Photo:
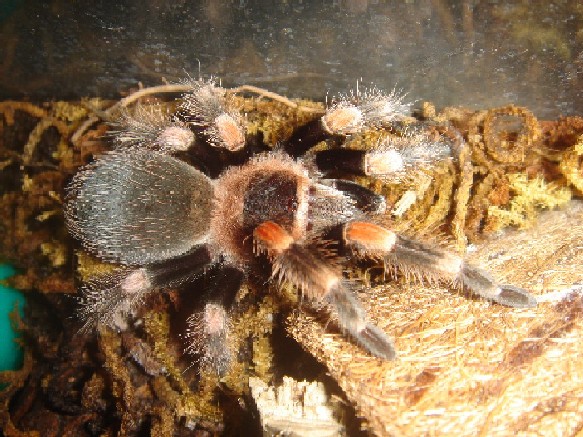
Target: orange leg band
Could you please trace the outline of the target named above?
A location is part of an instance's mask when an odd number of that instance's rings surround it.
[[[276,223],[271,221],[269,221],[261,224],[255,228],[254,233],[255,242],[256,242],[261,250],[265,250],[270,254],[274,255],[282,253],[290,247],[294,241],[292,236],[282,227]]]
[[[387,253],[393,250],[397,237],[395,233],[385,228],[369,222],[352,222],[347,224],[344,230],[344,238],[347,244],[355,245],[359,249],[364,251],[379,252],[383,252]]]

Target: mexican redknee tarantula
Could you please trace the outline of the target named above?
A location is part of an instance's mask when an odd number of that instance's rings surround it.
[[[75,175],[68,189],[64,215],[71,233],[90,251],[102,259],[126,266],[109,276],[85,283],[82,303],[87,325],[102,323],[119,329],[149,292],[187,283],[200,275],[209,264],[246,272],[268,259],[274,279],[294,285],[317,309],[326,309],[334,315],[340,328],[372,355],[388,360],[395,359],[395,349],[387,334],[371,322],[352,290],[355,284],[343,276],[343,266],[353,258],[372,258],[420,276],[447,281],[464,287],[482,297],[511,307],[532,307],[537,301],[523,289],[497,283],[488,273],[469,264],[456,255],[397,234],[375,222],[374,217],[386,212],[385,198],[353,182],[340,179],[328,179],[323,176],[333,170],[370,175],[396,175],[420,161],[430,159],[431,152],[441,156],[450,149],[443,143],[432,143],[421,135],[407,135],[403,141],[385,144],[372,151],[337,149],[316,152],[305,158],[306,152],[323,139],[341,139],[365,128],[386,126],[400,122],[409,108],[395,92],[386,94],[374,89],[345,95],[321,117],[301,127],[277,151],[261,151],[247,140],[241,115],[229,108],[228,94],[212,81],[192,81],[190,92],[184,95],[174,115],[137,109],[136,114],[123,116],[113,136],[116,146]],[[190,317],[190,350],[220,373],[226,371],[231,360],[227,343],[231,323],[221,289],[209,298],[204,310]],[[245,276],[239,272],[225,287],[237,289]],[[322,242],[337,239],[335,250]]]

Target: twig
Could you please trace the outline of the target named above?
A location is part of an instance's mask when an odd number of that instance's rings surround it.
[[[254,86],[250,85],[244,85],[229,89],[229,93],[230,92],[234,94],[245,92],[249,92],[257,94],[262,97],[266,97],[286,105],[290,107],[301,111],[322,114],[324,114],[324,110],[317,108],[312,108],[304,106],[301,106],[287,98],[283,96],[278,94],[259,87]]]
[[[188,84],[165,84],[163,85],[143,88],[122,99],[118,102],[106,110],[105,114],[109,116],[119,108],[127,107],[130,104],[142,97],[154,94],[188,92],[192,87]]]

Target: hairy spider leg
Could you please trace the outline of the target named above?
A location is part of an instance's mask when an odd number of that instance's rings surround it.
[[[198,80],[189,82],[192,90],[182,96],[183,100],[178,111],[181,117],[188,123],[201,129],[210,144],[232,151],[240,150],[245,146],[246,136],[243,120],[239,113],[230,106],[225,89],[219,86],[213,81]]]
[[[323,179],[318,182],[320,183],[340,191],[354,202],[354,206],[361,211],[368,214],[383,214],[386,210],[386,201],[384,196],[380,195],[365,187],[355,182],[342,179]]]
[[[466,287],[479,296],[506,306],[521,308],[533,307],[537,305],[536,299],[525,290],[513,286],[499,284],[489,273],[466,262],[458,256],[397,234],[381,226],[369,222],[355,221],[346,224],[344,228],[344,241],[360,256],[379,258],[385,261],[387,267],[393,265],[398,267],[407,274],[412,274],[418,277],[433,280],[445,280]]]
[[[430,140],[425,136],[419,134],[415,136],[391,137],[387,138],[376,147],[366,150],[334,148],[315,152],[315,164],[322,173],[341,172],[364,176],[374,176],[392,178],[398,178],[404,175],[408,169],[424,166],[437,161],[451,157],[451,150],[449,145],[444,142]]]
[[[330,310],[337,316],[338,322],[342,330],[348,333],[366,350],[374,356],[388,360],[394,359],[396,355],[393,343],[382,330],[367,320],[366,312],[351,291],[347,281],[343,278],[341,270],[331,262],[327,260],[315,250],[296,243],[293,238],[283,227],[272,221],[267,221],[256,227],[254,231],[254,240],[259,252],[266,252],[272,263],[273,275],[281,282],[287,281],[299,289],[305,295],[313,301],[327,304]]]
[[[290,155],[295,158],[304,155],[307,151],[320,142],[330,138],[341,140],[346,136],[360,131],[365,124],[365,116],[361,110],[355,105],[348,103],[344,103],[330,107],[322,117],[311,121],[305,125],[297,129],[284,146],[284,150]]]
[[[338,101],[328,108],[323,116],[308,123],[296,131],[288,141],[285,147],[286,152],[295,158],[301,156],[317,143],[333,136],[340,138],[361,132],[364,127],[384,127],[391,126],[401,121],[410,110],[410,105],[403,101],[405,96],[396,90],[389,93],[385,93],[375,88],[362,89],[358,88],[345,95],[338,96]]]
[[[374,176],[397,177],[401,175],[409,168],[446,158],[451,156],[450,146],[444,142],[430,140],[424,135],[418,133],[414,135],[404,135],[400,137],[388,138],[375,148],[365,150],[349,149],[335,147],[314,152],[314,162],[319,171],[325,174],[340,172],[366,176]],[[303,156],[308,150],[320,142],[330,139],[340,142],[345,138],[341,135],[323,129],[321,119],[317,119],[299,128],[292,136],[284,146],[284,150],[293,157]]]
[[[125,330],[127,326],[127,318],[135,312],[151,292],[168,287],[176,287],[193,280],[200,275],[211,261],[211,256],[206,247],[199,247],[180,257],[174,258],[137,268],[120,268],[109,274],[91,279],[82,286],[80,300],[80,314],[85,322],[81,330],[85,331],[98,324],[102,324],[117,330]]]
[[[185,351],[192,355],[197,356],[202,369],[208,370],[223,376],[230,368],[234,358],[234,346],[231,333],[233,324],[230,313],[236,294],[239,290],[244,279],[244,273],[238,269],[221,267],[211,280],[201,300],[205,302],[203,306],[191,314],[187,321],[187,330],[185,337],[187,344]]]
[[[138,103],[131,112],[125,107],[118,120],[110,122],[112,129],[106,134],[113,139],[114,145],[118,148],[143,148],[163,151],[161,152],[172,154],[189,149],[195,143],[195,135],[186,123],[179,120],[160,105],[144,106]]]

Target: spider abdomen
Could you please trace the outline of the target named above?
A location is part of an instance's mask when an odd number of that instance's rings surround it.
[[[208,234],[213,189],[211,181],[204,174],[182,161],[160,152],[128,150],[106,154],[75,176],[69,189],[65,211],[69,228],[73,234],[83,242],[84,246],[104,259],[130,265],[144,265],[183,255],[194,247],[205,242]]]

